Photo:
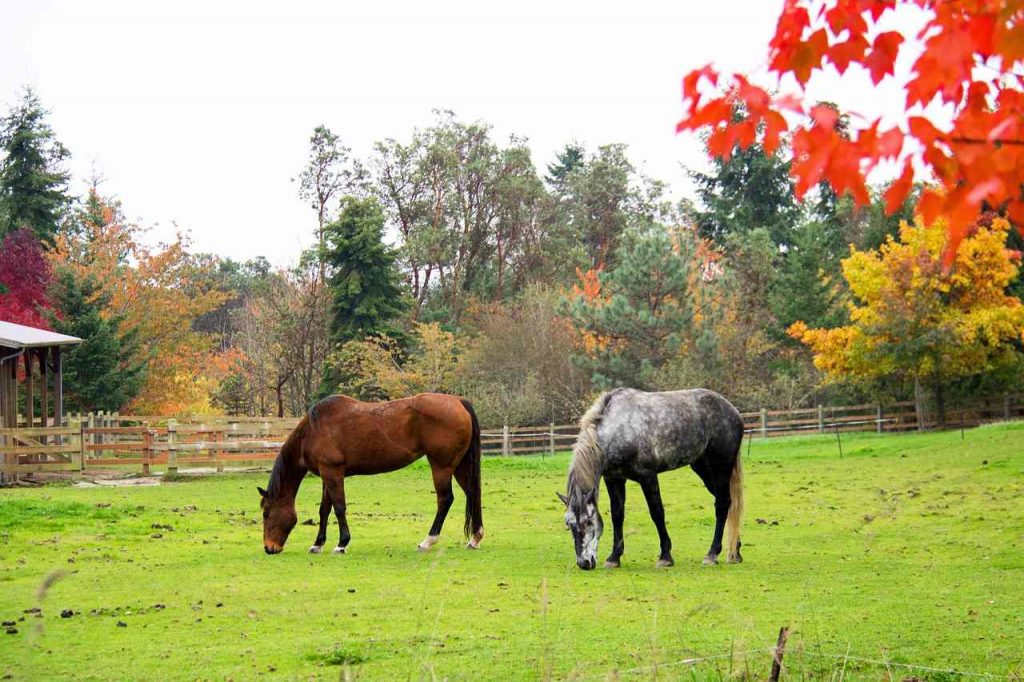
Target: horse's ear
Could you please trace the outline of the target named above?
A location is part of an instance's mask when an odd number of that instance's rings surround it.
[[[263,498],[267,498],[267,491],[260,487],[256,487],[259,493]]]
[[[568,507],[568,502],[569,504],[567,497],[565,496],[561,493],[556,491],[556,495],[565,506]]]

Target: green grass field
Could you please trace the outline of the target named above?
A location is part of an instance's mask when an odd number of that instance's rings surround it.
[[[348,556],[306,554],[317,529],[299,524],[283,555],[264,555],[257,492],[267,475],[224,475],[151,487],[10,489],[0,491],[0,619],[15,622],[16,634],[0,634],[0,677],[7,679],[564,679],[765,679],[779,626],[791,625],[785,672],[788,679],[957,679],[948,669],[1020,680],[1024,668],[1024,423],[951,433],[843,436],[844,459],[839,459],[834,436],[755,441],[746,459],[747,515],[743,529],[745,564],[701,567],[712,529],[712,499],[688,469],[661,476],[676,565],[656,570],[657,540],[637,485],[627,488],[626,551],[621,570],[578,571],[555,491],[563,489],[568,456],[484,460],[485,538],[481,551],[463,550],[461,493],[439,544],[428,555],[415,552],[434,513],[429,473],[422,462],[401,472],[347,482],[352,542]],[[315,517],[320,481],[309,478],[300,493],[300,520]],[[610,525],[600,547],[602,559],[610,547]]]

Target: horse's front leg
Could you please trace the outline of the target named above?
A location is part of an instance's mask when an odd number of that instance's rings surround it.
[[[342,467],[329,471],[325,467],[321,467],[321,476],[325,486],[325,492],[338,520],[340,528],[339,545],[333,550],[337,554],[345,553],[351,538],[346,517],[346,501],[344,487],[345,471]]]
[[[322,484],[322,499],[319,508],[319,529],[314,544],[309,549],[309,553],[321,553],[322,548],[326,541],[326,535],[331,507],[331,501],[328,492],[326,483]]]
[[[427,537],[416,547],[420,551],[428,551],[437,541],[448,513],[454,501],[454,495],[452,487],[453,470],[437,465],[431,462],[432,474],[437,504],[437,509],[434,520],[428,532]]]
[[[618,568],[624,551],[624,541],[623,534],[625,499],[625,479],[605,478],[605,485],[608,492],[613,528],[613,548],[604,565],[607,568]]]
[[[658,531],[660,543],[660,555],[656,565],[660,567],[674,566],[674,561],[671,555],[671,541],[666,527],[664,510],[657,475],[652,475],[639,481],[648,506],[651,518]]]

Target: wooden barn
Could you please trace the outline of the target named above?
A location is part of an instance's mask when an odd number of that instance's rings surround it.
[[[79,338],[0,320],[0,405],[0,428],[62,426],[64,417],[63,404],[62,348],[80,343]],[[21,404],[19,396],[24,396]]]

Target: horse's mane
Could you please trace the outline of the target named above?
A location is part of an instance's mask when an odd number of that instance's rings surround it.
[[[288,468],[288,460],[297,449],[301,448],[310,422],[310,415],[306,415],[288,436],[273,464],[267,489],[267,498],[276,499],[283,485]]]
[[[570,495],[575,489],[587,492],[596,489],[603,464],[603,453],[598,443],[596,431],[610,400],[615,391],[602,393],[580,420],[580,431],[573,449],[573,456],[569,469],[568,491]]]

